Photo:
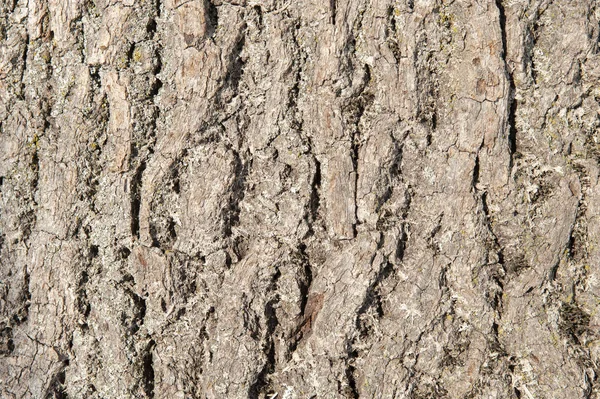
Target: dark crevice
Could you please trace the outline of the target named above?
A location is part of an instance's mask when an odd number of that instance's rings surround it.
[[[153,39],[155,34],[156,34],[157,28],[156,18],[150,18],[146,26],[146,30],[150,37],[150,39]]]
[[[586,217],[586,214],[588,210],[587,201],[587,193],[591,185],[591,181],[590,177],[583,167],[577,165],[572,169],[577,173],[581,186],[580,197],[578,202],[574,220],[571,228],[569,242],[567,247],[568,251],[568,256],[576,262],[580,262],[589,256],[587,243],[589,239],[588,232],[588,221]]]
[[[30,207],[23,215],[21,219],[21,228],[23,232],[23,241],[29,240],[37,219],[36,208],[37,207],[36,194],[38,190],[39,181],[40,163],[38,152],[37,134],[35,137],[36,142],[34,144],[30,164],[29,166],[32,172],[32,177],[30,183],[30,190],[32,194],[30,196]]]
[[[576,345],[581,345],[580,338],[589,328],[591,316],[580,307],[574,299],[571,303],[563,303],[559,311],[560,317],[559,326],[559,331],[563,336],[567,337]]]
[[[380,214],[376,224],[376,229],[381,232],[382,232],[399,225],[401,227],[400,236],[398,239],[394,256],[396,260],[401,262],[403,258],[408,238],[407,232],[408,226],[406,222],[409,213],[412,200],[412,196],[410,186],[404,192],[404,205],[398,214],[387,209],[383,208],[383,212],[380,207],[378,210]],[[386,202],[392,194],[392,189],[385,193],[381,200]],[[383,203],[380,205],[383,207]]]
[[[131,299],[133,303],[133,315],[130,322],[127,322],[129,318],[125,315],[122,320],[125,325],[128,329],[130,334],[136,334],[144,323],[144,319],[146,315],[147,307],[145,298],[139,295],[129,288],[125,288],[125,292]]]
[[[265,306],[265,317],[267,326],[267,330],[266,335],[271,338],[274,333],[278,325],[278,321],[276,311],[276,306],[279,301],[279,294],[274,294],[272,299],[267,302]],[[269,287],[269,292],[276,292],[278,279],[281,277],[281,273],[279,269],[277,269],[275,274],[272,279],[271,287]]]
[[[507,43],[506,20],[506,16],[504,6],[502,3],[502,0],[496,0],[496,5],[498,9],[499,13],[499,22],[501,31],[501,35],[503,56],[506,61],[507,53]]]
[[[412,54],[412,62],[416,72],[415,82],[416,86],[416,107],[414,114],[416,121],[426,128],[427,133],[426,138],[427,146],[432,145],[433,135],[437,127],[437,104],[439,97],[439,87],[436,69],[432,65],[431,61],[435,54],[429,46],[427,35],[418,35],[415,49]]]
[[[509,164],[509,171],[513,169],[514,158],[517,148],[517,143],[516,139],[517,131],[516,124],[517,102],[515,96],[516,92],[516,88],[513,76],[508,62],[507,41],[507,32],[505,8],[501,0],[496,0],[496,5],[499,12],[499,23],[501,32],[502,46],[502,56],[505,67],[505,75],[509,85],[507,108],[508,141],[508,145],[510,157]]]
[[[295,70],[295,76],[294,83],[288,94],[288,109],[293,113],[293,122],[299,127],[298,131],[301,132],[302,122],[298,117],[298,99],[300,92],[300,86],[302,79],[302,68],[307,56],[303,48],[298,41],[298,32],[301,27],[301,22],[297,20],[292,30],[292,41],[295,47],[293,63],[293,67]]]
[[[152,352],[155,345],[156,344],[154,340],[150,340],[150,341],[146,347],[144,353],[142,357],[142,383],[144,392],[147,398],[154,398],[155,380],[155,373],[153,365],[153,354]]]
[[[259,5],[255,5],[253,8],[258,18],[258,26],[261,31],[263,28],[264,21],[263,18],[263,11],[261,6]]]
[[[129,67],[131,64],[134,57],[134,53],[136,48],[136,43],[132,42],[130,42],[126,54],[127,59],[127,63],[126,67]]]
[[[585,386],[586,385],[584,392],[584,398],[587,399],[592,399],[594,391],[594,386],[597,379],[597,375],[595,372],[591,373],[592,375],[591,379],[586,370],[584,373]]]
[[[30,41],[30,37],[27,33],[25,40],[25,46],[22,57],[23,67],[22,67],[20,83],[20,91],[19,96],[21,100],[24,100],[25,90],[25,80],[24,78],[26,73],[28,56],[29,52]]]
[[[140,230],[140,223],[139,216],[141,204],[141,195],[142,179],[143,173],[146,168],[146,162],[142,161],[140,165],[137,167],[135,172],[131,179],[130,186],[130,194],[131,216],[131,229],[132,235],[139,239],[140,235],[139,228]],[[132,155],[134,151],[132,148]]]
[[[314,324],[323,306],[325,297],[323,293],[313,293],[308,295],[306,302],[302,304],[301,312],[296,326],[292,334],[292,342],[289,348],[289,354],[293,353],[297,348],[301,341],[306,340],[312,333]]]
[[[180,168],[181,159],[178,164],[176,164],[172,167],[171,172],[171,179],[173,192],[180,195],[181,191]]]
[[[353,366],[349,366],[346,368],[345,375],[348,383],[349,389],[349,397],[353,399],[359,399],[360,396],[357,387],[356,381],[354,375],[355,371],[355,367]]]
[[[23,302],[23,306],[17,314],[18,316],[17,320],[18,324],[25,322],[28,318],[29,312],[29,308],[31,303],[30,274],[26,266],[24,269],[24,283],[22,292]]]
[[[551,282],[555,280],[557,276],[557,273],[559,268],[560,262],[560,257],[550,268],[548,274],[548,280]]]
[[[289,75],[294,74],[294,80],[293,84],[288,92],[287,108],[291,116],[291,124],[293,129],[303,140],[308,147],[308,152],[314,163],[315,170],[312,177],[311,186],[311,191],[308,210],[308,214],[305,216],[309,229],[308,235],[314,234],[314,226],[319,216],[319,212],[321,204],[321,183],[322,177],[321,164],[315,153],[313,143],[310,136],[306,136],[303,131],[303,121],[301,118],[301,114],[298,109],[298,104],[302,79],[303,66],[307,56],[303,48],[298,41],[298,32],[301,28],[301,24],[300,20],[296,20],[291,32],[291,40],[294,45],[294,51],[293,64],[289,71]]]
[[[98,246],[91,246],[88,251],[87,258],[85,262],[85,269],[81,273],[78,279],[77,286],[75,302],[76,307],[79,312],[84,318],[88,317],[91,311],[91,306],[88,299],[87,295],[86,286],[89,281],[89,275],[87,269],[91,267],[94,258],[98,256]],[[84,327],[88,323],[84,322]]]
[[[337,0],[329,0],[330,4],[331,22],[331,24],[335,26],[336,24],[337,3]]]
[[[369,334],[368,327],[363,324],[362,317],[371,308],[375,309],[377,315],[380,319],[384,315],[381,297],[379,292],[380,286],[394,271],[394,267],[391,263],[386,261],[380,268],[376,276],[367,289],[363,302],[357,311],[356,328],[362,337],[365,337]]]
[[[275,341],[274,336],[279,323],[277,316],[276,309],[280,299],[277,290],[278,281],[281,276],[281,272],[278,267],[275,273],[272,277],[268,291],[271,299],[266,302],[264,310],[264,314],[266,327],[263,337],[265,341],[263,348],[266,357],[265,364],[250,387],[248,394],[250,399],[258,399],[264,397],[260,395],[271,393],[269,377],[275,370],[276,366],[276,360]]]
[[[153,69],[152,72],[154,75],[155,79],[159,81],[159,86],[160,84],[159,90],[161,86],[162,88],[162,82],[158,77],[157,75],[162,71],[163,64],[162,57],[162,44],[161,46],[159,41],[158,46],[155,50],[154,54],[156,58],[155,59],[155,64]],[[157,89],[155,93],[151,93],[152,96],[156,96],[158,93]],[[159,108],[158,113],[160,113],[160,109]]]
[[[511,170],[513,165],[515,156],[517,149],[517,141],[516,137],[517,133],[516,123],[517,101],[514,97],[515,87],[511,77],[510,82],[511,96],[510,103],[510,107],[508,117],[508,122],[509,130],[508,139],[510,155],[511,156],[509,165]]]
[[[162,0],[156,0],[155,3],[156,14],[157,18],[159,18],[161,17],[162,9]]]
[[[486,264],[482,265],[479,274],[480,278],[487,280],[483,294],[486,301],[491,308],[495,310],[495,319],[492,325],[487,341],[487,350],[491,353],[497,353],[500,358],[506,358],[508,354],[501,343],[498,323],[502,319],[504,307],[504,291],[506,283],[508,268],[503,246],[501,246],[497,236],[494,232],[492,224],[492,219],[487,199],[487,192],[483,192],[480,196],[481,209],[483,212],[482,221],[489,235],[485,243],[487,251],[486,254]],[[489,258],[491,254],[495,254],[497,260]],[[511,261],[511,266],[515,263]]]
[[[16,301],[21,304],[17,309],[13,312],[8,324],[9,328],[20,325],[28,320],[29,310],[31,303],[30,276],[26,266],[23,269],[23,284],[21,289],[20,298]]]
[[[358,181],[359,177],[358,170],[358,163],[360,144],[359,144],[357,134],[355,134],[352,139],[351,148],[351,157],[353,166],[354,176],[353,186],[354,204],[354,216],[353,233],[353,237],[357,237],[358,212],[358,200],[357,196],[358,188]]]
[[[160,90],[163,86],[163,85],[162,81],[158,78],[154,78],[150,86],[149,97],[154,98],[158,95]],[[157,108],[156,113],[156,117],[158,117],[159,110]],[[154,129],[156,126],[156,122],[152,122],[154,123]],[[160,64],[159,63],[157,68],[161,69],[160,68]]]
[[[155,40],[155,36],[158,30],[157,22],[157,18],[161,17],[160,16],[161,10],[161,0],[155,0],[153,6],[155,13],[155,15],[151,16],[148,21],[146,27],[146,32],[148,33],[150,41],[151,40]]]
[[[216,6],[212,0],[204,0],[205,5],[207,25],[207,29],[206,36],[211,38],[215,35],[218,25],[219,21],[219,17],[218,10]]]
[[[229,205],[224,214],[224,232],[227,237],[231,236],[233,227],[239,224],[239,219],[241,210],[240,205],[246,194],[246,181],[251,165],[251,160],[244,162],[239,153],[232,149],[235,157],[234,181],[230,189],[231,194],[229,200]]]
[[[533,83],[536,84],[538,79],[537,74],[533,51],[536,45],[537,39],[537,30],[539,29],[538,20],[536,19],[530,23],[530,24],[527,28],[523,39],[524,43],[523,44],[524,52],[522,65],[524,70],[529,69]]]
[[[397,36],[397,31],[396,20],[394,14],[394,8],[389,6],[388,13],[388,22],[386,26],[386,41],[389,48],[392,54],[397,65],[401,62],[402,55],[398,41]]]
[[[498,313],[499,317],[501,317],[503,308],[503,295],[505,283],[506,270],[504,250],[500,244],[491,224],[491,217],[489,208],[487,202],[487,192],[481,193],[481,203],[484,219],[483,221],[490,237],[488,244],[487,242],[488,251],[496,254],[497,259],[497,264],[495,270],[492,265],[485,265],[491,269],[488,274],[490,279],[495,283],[498,288],[497,290],[490,289],[485,295],[488,302]]]
[[[274,372],[275,358],[275,350],[274,343],[271,341],[266,352],[267,359],[265,364],[249,389],[248,395],[249,399],[257,399],[262,398],[261,394],[266,394],[269,389],[269,382],[268,378],[270,373]]]
[[[347,350],[346,369],[346,379],[349,387],[345,394],[350,398],[359,398],[359,394],[356,383],[354,361],[359,355],[357,348],[358,345],[368,341],[373,332],[374,327],[373,323],[375,323],[384,316],[384,309],[380,290],[383,283],[392,276],[395,270],[394,265],[386,259],[380,266],[376,275],[367,289],[362,303],[358,309],[355,324],[358,335],[353,339],[347,341],[346,346]],[[383,243],[383,238],[381,237],[376,251],[380,250]],[[376,260],[376,253],[371,257],[371,265]],[[364,317],[368,315],[373,317]]]
[[[514,390],[515,397],[519,399],[522,398],[522,394],[520,390],[516,387],[513,387],[513,392]]]
[[[312,231],[312,226],[317,219],[319,214],[319,210],[321,201],[320,199],[321,181],[321,165],[317,158],[313,157],[315,164],[315,170],[311,184],[310,207],[310,225]]]
[[[243,308],[242,315],[242,320],[244,329],[251,338],[256,341],[260,339],[260,331],[259,329],[260,319],[258,315],[250,310],[250,306],[248,303],[248,297],[244,292],[242,295]]]
[[[394,254],[397,260],[397,261],[401,262],[403,261],[407,243],[408,239],[408,235],[406,233],[406,228],[407,227],[403,226],[400,238],[397,243],[395,252]]]
[[[125,260],[130,256],[131,252],[132,251],[128,248],[124,246],[122,247],[120,247],[118,251],[118,254],[121,260]]]
[[[3,321],[0,325],[0,358],[9,355],[14,351],[15,347],[13,339],[13,329],[10,325],[6,325]]]
[[[240,29],[239,35],[236,39],[236,43],[228,56],[227,66],[225,76],[220,88],[217,90],[216,97],[216,103],[222,105],[227,103],[237,94],[240,81],[241,81],[244,71],[245,60],[242,58],[242,54],[246,41],[246,25],[243,25]]]
[[[59,357],[61,361],[60,367],[58,371],[52,378],[44,396],[44,399],[67,399],[68,397],[66,391],[66,369],[70,363],[69,359],[65,355],[59,354]]]
[[[356,236],[356,231],[358,220],[357,212],[358,212],[357,194],[358,178],[359,180],[358,169],[361,129],[360,124],[366,110],[374,102],[374,95],[366,90],[371,82],[371,70],[368,64],[364,64],[364,74],[363,79],[355,94],[348,99],[342,107],[342,111],[346,128],[349,130],[350,138],[350,154],[353,165],[354,177],[353,187],[354,203],[354,215],[355,223],[353,226],[354,231],[353,236]],[[355,44],[349,44],[351,48]],[[354,40],[353,36],[350,40]]]
[[[358,357],[358,353],[353,347],[352,343],[348,340],[346,343],[346,358],[345,377],[347,385],[340,393],[350,399],[359,399],[360,395],[357,386],[355,375],[356,369],[353,364],[354,360]]]
[[[508,355],[505,350],[501,342],[500,341],[499,325],[495,320],[492,324],[491,332],[488,336],[488,348],[490,352],[498,353],[501,356],[506,356]]]
[[[176,223],[172,216],[168,216],[160,219],[159,223],[150,223],[149,231],[152,242],[151,246],[160,249],[164,254],[168,250],[172,249],[174,244],[177,240]]]
[[[473,169],[472,182],[472,186],[475,192],[477,192],[477,187],[476,187],[479,181],[480,166],[479,159],[479,155],[476,155],[475,160],[474,168]]]
[[[301,314],[304,315],[306,310],[310,289],[313,279],[313,275],[312,266],[309,258],[306,252],[306,244],[300,244],[299,249],[300,254],[303,267],[303,272],[299,281],[299,286],[301,298]]]

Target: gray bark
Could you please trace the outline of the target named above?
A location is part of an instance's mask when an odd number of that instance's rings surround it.
[[[594,0],[297,0],[0,0],[0,398],[397,398],[597,398],[600,346],[600,105],[599,4]]]

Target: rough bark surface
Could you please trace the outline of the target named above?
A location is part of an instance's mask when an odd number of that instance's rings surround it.
[[[537,398],[599,398],[600,353],[600,106],[599,3],[589,0],[0,0],[0,398]]]

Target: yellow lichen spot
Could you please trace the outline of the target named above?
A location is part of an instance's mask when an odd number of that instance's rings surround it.
[[[32,138],[31,143],[30,141],[30,146],[33,148],[38,149],[39,147],[39,137],[36,132]]]
[[[573,294],[571,294],[573,293],[569,294],[566,298],[564,302],[570,303],[571,301],[572,303],[573,298]]]
[[[133,53],[133,59],[135,62],[139,62],[141,61],[143,57],[142,53],[140,49],[136,48],[134,52]]]
[[[440,12],[439,19],[439,24],[448,26],[452,25],[452,24],[454,20],[454,15],[452,14],[448,14],[444,12]]]
[[[42,51],[41,57],[44,62],[49,63],[51,59],[51,56],[49,51],[44,51],[43,53]]]
[[[116,64],[117,68],[122,69],[126,68],[127,66],[128,60],[127,55],[124,54],[118,58]]]

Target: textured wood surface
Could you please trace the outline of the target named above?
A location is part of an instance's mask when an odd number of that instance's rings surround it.
[[[411,398],[597,398],[600,349],[600,76],[599,33],[600,5],[594,0],[295,0],[0,0],[0,398]]]

